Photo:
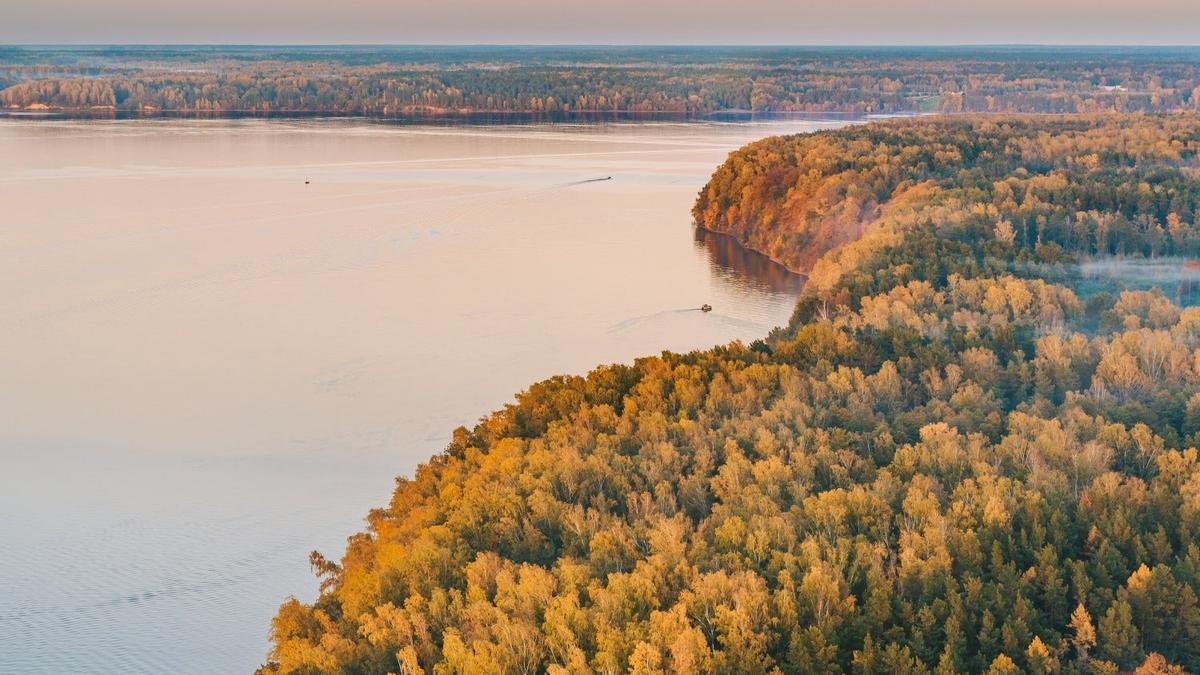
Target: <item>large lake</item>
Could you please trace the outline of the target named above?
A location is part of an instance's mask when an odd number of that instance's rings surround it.
[[[444,447],[454,426],[474,422],[535,380],[666,350],[682,351],[760,337],[788,319],[801,280],[721,239],[694,235],[689,211],[696,192],[728,152],[757,137],[836,126],[844,122],[670,123],[486,127],[395,126],[356,121],[171,121],[77,122],[0,120],[0,672],[232,673],[252,671],[264,658],[270,619],[284,598],[316,596],[306,554],[316,547],[335,559],[370,508],[386,504],[394,479]]]

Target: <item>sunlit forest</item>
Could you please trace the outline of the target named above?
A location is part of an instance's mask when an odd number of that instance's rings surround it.
[[[131,115],[333,114],[390,117],[479,113],[553,115],[596,113],[652,113],[689,116],[728,112],[834,112],[850,114],[996,112],[1091,113],[1107,111],[1154,112],[1200,109],[1200,51],[1194,48],[1099,48],[999,47],[948,48],[620,47],[338,47],[0,47],[0,108],[92,116]]]
[[[286,602],[270,625],[274,647],[262,672],[427,673],[1179,673],[1200,671],[1200,315],[1188,275],[1163,273],[1159,283],[1106,286],[1084,271],[1101,261],[1166,270],[1187,268],[1200,250],[1200,116],[972,117],[882,122],[835,131],[763,140],[731,155],[699,196],[696,219],[811,275],[791,324],[756,342],[649,358],[537,383],[472,429],[459,428],[449,446],[397,486],[389,504],[372,512],[340,557],[311,556],[321,592],[315,603]]]

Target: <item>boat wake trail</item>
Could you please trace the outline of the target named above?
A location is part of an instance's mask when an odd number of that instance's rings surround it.
[[[665,310],[627,319],[619,322],[611,326],[607,331],[611,333],[623,331],[643,323],[671,315],[685,314],[695,312],[700,312],[700,308],[687,308],[679,309]]]
[[[612,180],[612,176],[607,176],[603,177],[599,177],[581,180],[564,183],[557,186],[562,188],[581,185],[592,183],[609,181]]]

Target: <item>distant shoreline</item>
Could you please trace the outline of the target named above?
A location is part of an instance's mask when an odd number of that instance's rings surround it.
[[[639,121],[726,122],[784,121],[791,119],[813,119],[866,120],[920,114],[915,112],[878,114],[841,111],[753,111],[734,109],[700,113],[670,111],[600,110],[551,113],[531,111],[417,111],[392,114],[381,114],[326,110],[274,110],[270,111],[240,110],[158,110],[154,111],[66,108],[25,109],[0,109],[0,117],[30,120],[111,120],[195,119],[208,120],[233,119],[344,119],[404,123],[490,124],[635,122]]]

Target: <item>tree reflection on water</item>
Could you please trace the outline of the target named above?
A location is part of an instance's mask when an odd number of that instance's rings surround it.
[[[748,285],[758,289],[781,294],[799,294],[807,280],[803,275],[795,273],[764,255],[743,246],[732,236],[698,227],[693,229],[696,248],[705,249],[713,275],[717,280],[743,288]]]

